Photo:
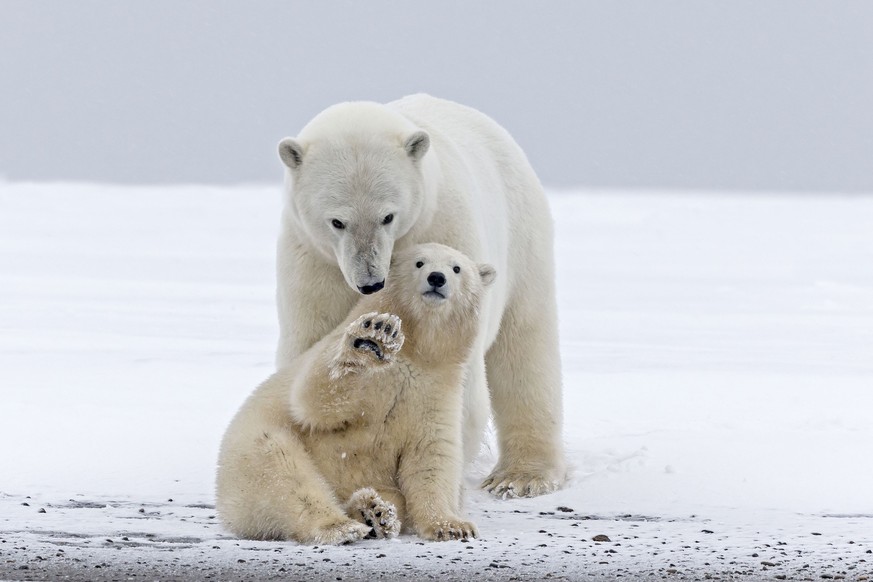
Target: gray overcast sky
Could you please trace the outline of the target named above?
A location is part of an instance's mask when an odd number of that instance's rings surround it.
[[[0,0],[0,174],[11,180],[77,180],[140,183],[194,182],[199,183],[278,182],[282,177],[274,146],[285,135],[294,135],[315,113],[335,102],[358,99],[386,101],[420,90],[468,104],[489,114],[510,130],[525,150],[546,185],[562,186],[873,191],[873,1],[609,1],[521,2],[504,0],[419,2],[399,1],[152,1],[148,2]]]

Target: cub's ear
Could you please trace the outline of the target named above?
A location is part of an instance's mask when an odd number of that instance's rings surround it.
[[[488,286],[492,284],[496,277],[496,270],[492,265],[483,263],[478,265],[478,270],[484,286]]]
[[[404,145],[405,150],[412,160],[416,162],[420,160],[428,151],[430,144],[430,139],[428,134],[423,131],[416,131],[406,138]]]
[[[285,138],[279,142],[278,147],[279,157],[286,166],[292,170],[297,170],[303,162],[304,147],[292,138]]]

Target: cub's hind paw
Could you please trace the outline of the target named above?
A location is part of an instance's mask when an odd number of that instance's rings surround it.
[[[351,341],[351,347],[355,350],[371,353],[378,361],[390,361],[403,345],[404,336],[401,330],[401,321],[399,317],[393,314],[371,312],[360,317],[347,328],[347,333]]]
[[[362,488],[353,493],[346,505],[347,512],[351,517],[362,520],[371,529],[367,537],[374,538],[392,538],[397,536],[401,529],[401,523],[397,516],[397,512],[394,504],[383,500],[373,488]]]
[[[369,535],[369,531],[367,527],[355,520],[346,519],[312,531],[303,541],[319,545],[324,544],[335,545],[351,543],[363,539]]]

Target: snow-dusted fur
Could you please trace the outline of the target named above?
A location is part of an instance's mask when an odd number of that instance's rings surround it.
[[[245,403],[228,428],[221,447],[217,483],[217,511],[226,527],[240,537],[259,539],[292,539],[308,543],[342,543],[368,536],[393,537],[403,526],[431,540],[462,539],[477,535],[475,525],[461,518],[461,426],[464,371],[479,330],[479,315],[485,288],[496,278],[493,266],[475,263],[455,249],[428,243],[395,254],[386,289],[362,298],[342,324],[262,384]]]
[[[479,452],[491,402],[501,458],[482,486],[498,496],[532,496],[556,490],[567,478],[562,443],[562,397],[556,309],[552,221],[542,189],[523,152],[503,128],[477,110],[424,95],[414,95],[386,105],[364,102],[338,104],[317,115],[295,139],[286,138],[279,145],[279,154],[286,166],[286,197],[278,248],[277,298],[280,326],[277,366],[284,367],[340,323],[362,293],[376,292],[387,274],[392,253],[422,242],[439,242],[455,248],[477,261],[493,264],[501,275],[482,306],[482,324],[465,377],[463,438],[465,458],[471,461]]]

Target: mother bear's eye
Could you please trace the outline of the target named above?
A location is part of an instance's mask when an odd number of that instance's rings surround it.
[[[454,266],[453,269],[454,273],[460,273],[461,269],[459,266]]]
[[[416,264],[416,268],[422,268],[424,264],[422,261],[418,261]]]
[[[393,214],[389,214],[384,217],[382,223],[384,225],[390,224],[393,220],[394,217]]]
[[[345,224],[339,220],[334,218],[331,222],[331,223],[333,227],[339,230],[341,230],[345,229]]]

